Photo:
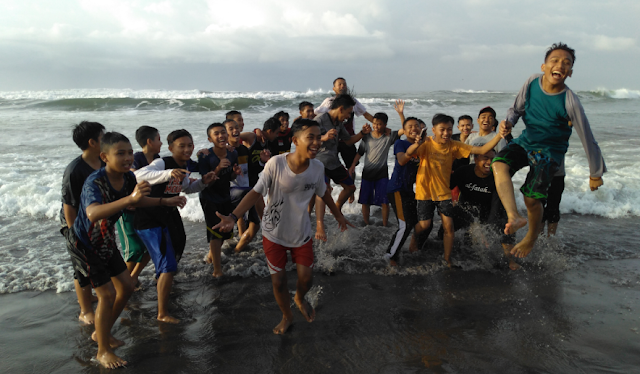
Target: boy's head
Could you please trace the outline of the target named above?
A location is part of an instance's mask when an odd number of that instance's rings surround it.
[[[289,115],[287,112],[281,111],[274,115],[274,119],[275,117],[280,123],[280,132],[284,133],[285,132],[286,132],[289,126]]]
[[[426,123],[422,120],[421,119],[417,119],[417,120],[419,124],[421,129],[423,129],[427,127]]]
[[[489,133],[493,130],[493,126],[495,122],[496,114],[495,110],[489,106],[481,109],[479,113],[478,120],[479,127],[481,132],[485,133]]]
[[[174,159],[179,162],[185,162],[190,160],[194,147],[193,139],[191,135],[188,131],[184,129],[179,129],[171,132],[167,137],[168,146],[171,153]]]
[[[451,138],[454,119],[446,114],[439,113],[433,116],[432,122],[433,130],[435,137],[435,142],[443,144],[449,142]]]
[[[154,154],[158,154],[160,151],[162,143],[161,141],[159,132],[156,128],[148,126],[141,126],[136,130],[135,137],[137,142],[143,149],[143,151],[148,151]]]
[[[348,90],[347,83],[345,79],[341,77],[339,77],[334,80],[333,85],[333,91],[334,91],[336,95],[340,95],[347,94]]]
[[[565,80],[572,75],[572,69],[575,62],[575,50],[567,46],[566,44],[559,42],[560,43],[555,43],[546,51],[544,62],[541,67],[541,70],[544,74],[544,79],[552,85],[564,85]]]
[[[420,135],[422,129],[420,123],[418,119],[414,117],[406,117],[403,124],[403,128],[406,138],[412,143],[416,137]]]
[[[299,110],[300,114],[303,119],[313,119],[315,116],[314,109],[314,105],[308,101],[304,101],[299,104]]]
[[[213,143],[215,148],[226,148],[227,143],[228,139],[228,134],[225,127],[222,123],[213,123],[208,126],[207,130],[208,140]]]
[[[380,112],[378,113],[377,113],[373,116],[372,127],[374,131],[378,134],[384,133],[385,132],[388,120],[388,116],[384,113]]]
[[[278,135],[278,133],[280,129],[280,121],[277,119],[272,117],[267,120],[263,125],[263,136],[267,139],[265,140],[271,141],[275,140]]]
[[[236,121],[240,127],[240,131],[243,131],[244,125],[243,117],[242,116],[241,112],[234,110],[233,110],[226,113],[226,120],[231,120],[229,119]]]
[[[321,145],[321,131],[318,122],[308,119],[301,118],[294,121],[291,131],[292,131],[292,142],[295,146],[295,154],[302,154],[310,158],[315,158]]]
[[[128,138],[122,134],[115,132],[107,132],[102,137],[100,144],[100,156],[108,169],[113,172],[124,173],[129,172],[133,162],[133,150],[130,142]]]
[[[91,147],[99,151],[100,149],[101,138],[104,133],[105,127],[99,123],[95,122],[83,121],[75,126],[72,133],[73,140],[80,149],[84,151]]]
[[[356,103],[355,99],[349,94],[341,94],[336,96],[331,105],[330,110],[335,112],[339,121],[344,121],[350,118],[352,114],[354,107]]]
[[[230,119],[223,121],[223,125],[224,125],[228,135],[229,139],[234,138],[232,139],[236,140],[239,138],[240,134],[240,128],[239,124],[235,121]]]
[[[457,127],[461,134],[468,136],[471,132],[473,128],[473,124],[472,117],[468,115],[463,115],[458,118],[458,123]]]
[[[491,150],[486,153],[482,155],[474,155],[475,166],[475,170],[479,173],[485,177],[491,175],[491,163],[495,155],[495,150]]]

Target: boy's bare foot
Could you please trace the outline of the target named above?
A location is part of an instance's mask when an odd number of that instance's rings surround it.
[[[114,349],[122,346],[125,345],[125,342],[117,339],[115,337],[111,336],[110,335],[110,339],[109,344],[111,349]],[[91,339],[96,342],[97,342],[97,333],[94,331],[91,336]]]
[[[509,268],[514,271],[519,269],[522,267],[514,261],[509,261]]]
[[[87,325],[93,325],[95,322],[95,316],[94,312],[83,313],[81,312],[78,317],[78,319],[82,322]]]
[[[320,240],[324,242],[328,241],[327,240],[327,237],[325,229],[323,223],[317,223],[317,225],[315,237],[316,240]]]
[[[445,265],[450,269],[452,269],[452,263],[450,259],[443,259],[443,262],[442,260],[443,265]]]
[[[389,261],[389,265],[393,267],[397,267],[398,266],[396,261],[391,259]]]
[[[521,241],[511,250],[511,254],[515,257],[519,258],[523,258],[527,256],[532,250],[535,243],[535,240],[531,240],[526,237]]]
[[[214,271],[212,275],[216,278],[220,278],[224,275],[222,271],[221,270],[219,271]]]
[[[527,219],[522,217],[519,217],[514,220],[509,220],[509,222],[505,225],[505,229],[504,232],[506,235],[515,234],[520,228],[524,227],[527,223]]]
[[[107,352],[99,355],[95,358],[99,364],[108,369],[115,369],[127,366],[127,363],[128,362],[117,356],[112,352]]]
[[[287,318],[283,317],[282,321],[273,329],[274,334],[284,334],[292,323],[292,318]]]
[[[206,255],[205,262],[209,264],[213,263],[213,258],[210,252]]]
[[[307,301],[303,299],[300,301],[298,298],[297,293],[294,299],[294,300],[300,311],[307,321],[308,322],[313,322],[315,318],[315,311],[313,308]]]
[[[354,194],[351,194],[348,199],[348,203],[351,204],[353,204],[355,200],[355,198]]]
[[[168,316],[158,316],[157,319],[159,321],[167,323],[176,324],[180,323],[180,320],[177,319],[173,317],[166,315]]]

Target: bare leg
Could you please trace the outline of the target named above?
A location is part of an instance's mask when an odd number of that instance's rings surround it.
[[[509,268],[512,270],[518,270],[521,266],[515,262],[515,260],[511,252],[514,246],[513,244],[507,244],[503,243],[502,245],[504,254],[507,259],[509,262]]]
[[[444,258],[448,265],[450,269],[452,265],[450,257],[453,248],[455,231],[454,227],[453,218],[443,215],[445,214],[440,214],[444,231],[443,241],[444,249]]]
[[[286,271],[282,271],[271,275],[273,290],[276,301],[280,308],[283,314],[283,319],[273,330],[274,334],[284,334],[290,325],[292,324],[293,316],[290,305],[290,297],[287,285]]]
[[[214,239],[209,242],[209,249],[210,247],[209,255],[212,261],[214,269],[213,276],[217,278],[222,277],[223,275],[221,264],[221,252],[222,240],[218,239]]]
[[[382,204],[381,208],[382,212],[382,216],[383,226],[386,227],[388,226],[389,208],[389,204]]]
[[[370,206],[367,204],[362,204],[362,212],[363,218],[365,225],[369,225],[370,211]]]
[[[343,189],[340,193],[337,202],[336,200],[336,205],[340,211],[342,207],[349,197],[353,195],[355,191],[356,190],[355,185],[350,185],[342,184],[340,185],[344,188]]]
[[[558,222],[554,222],[556,223],[548,223],[547,226],[547,235],[548,237],[557,235],[556,234],[557,229],[558,225]]]
[[[138,285],[138,279],[140,274],[144,269],[150,260],[150,255],[147,253],[145,253],[142,258],[140,263],[136,263],[132,271],[130,271],[131,276],[134,285]],[[127,267],[128,265],[130,263],[127,263]]]
[[[253,222],[249,222],[249,225],[247,230],[242,234],[238,243],[236,246],[235,251],[237,253],[242,251],[254,238],[258,230],[258,228],[257,224]]]
[[[312,269],[308,267],[298,264],[296,265],[298,276],[296,287],[296,294],[294,300],[300,311],[305,318],[308,322],[312,322],[315,318],[315,311],[312,307],[304,298],[307,293],[312,285]]]
[[[414,234],[413,234],[410,246],[410,252],[414,252],[418,250],[417,243],[418,239],[418,235],[422,232],[430,228],[432,220],[430,219],[431,220],[420,221],[415,225],[414,230]]]
[[[169,295],[172,287],[174,273],[172,272],[170,273],[161,273],[158,279],[157,287],[158,297],[158,314],[157,319],[162,322],[173,323],[175,324],[180,322],[179,320],[169,315],[168,310]]]
[[[327,238],[324,223],[325,210],[326,205],[322,199],[318,196],[316,196],[316,201],[315,205],[316,213],[316,231],[315,238],[322,241],[326,242]]]
[[[527,207],[529,227],[528,231],[523,240],[518,243],[511,251],[514,256],[520,258],[526,257],[531,251],[539,235],[541,222],[543,213],[543,207],[540,201],[529,197],[525,197],[525,203]]]
[[[112,322],[113,318],[112,314],[116,296],[116,290],[112,282],[106,284],[95,289],[99,300],[96,312],[95,324],[96,328],[94,335],[98,345],[98,350],[96,358],[101,365],[108,369],[112,369],[124,366],[128,363],[114,354],[110,343]]]
[[[239,217],[237,222],[238,232],[239,237],[243,237],[242,236],[245,231],[246,224],[243,218],[241,217]]]
[[[494,162],[492,165],[496,187],[501,201],[508,215],[508,222],[505,226],[505,234],[512,234],[527,224],[527,220],[518,213],[515,198],[513,185],[509,171],[509,166],[502,162]]]
[[[81,287],[78,280],[74,278],[74,285],[76,293],[81,310],[78,319],[85,324],[89,325],[94,324],[95,320],[95,315],[93,310],[92,301],[93,295],[92,297],[91,286]]]

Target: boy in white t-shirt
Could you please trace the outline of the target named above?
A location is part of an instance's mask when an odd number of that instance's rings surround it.
[[[292,142],[295,146],[295,152],[272,157],[267,163],[257,184],[243,199],[231,214],[227,216],[217,213],[222,221],[212,228],[226,233],[232,230],[237,220],[263,196],[269,194],[262,222],[263,246],[272,280],[274,296],[283,314],[283,320],[272,330],[276,334],[284,334],[291,324],[293,319],[285,269],[287,258],[286,250],[291,251],[292,259],[296,264],[298,278],[294,301],[308,322],[312,322],[315,317],[315,310],[305,301],[304,297],[312,285],[312,270],[314,258],[312,247],[312,231],[307,208],[309,201],[314,194],[321,196],[337,220],[342,231],[346,230],[349,223],[336,206],[324,182],[324,165],[315,158],[321,146],[321,134],[319,124],[313,120],[299,119],[294,122],[292,129]]]

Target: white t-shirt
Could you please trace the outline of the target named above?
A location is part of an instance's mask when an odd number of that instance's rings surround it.
[[[324,178],[324,165],[319,160],[311,159],[308,168],[300,174],[296,174],[288,167],[285,153],[271,158],[266,164],[258,183],[253,188],[256,192],[268,197],[262,221],[262,235],[272,242],[287,247],[295,248],[301,246],[311,239],[312,230],[307,209],[310,200],[313,195],[324,196],[326,189]]]
[[[329,111],[335,97],[330,97],[325,99],[321,104],[321,105],[315,108],[314,113],[317,115],[315,116],[325,113]],[[367,112],[366,108],[355,98],[356,103],[353,109],[355,115],[359,117],[363,115]]]

